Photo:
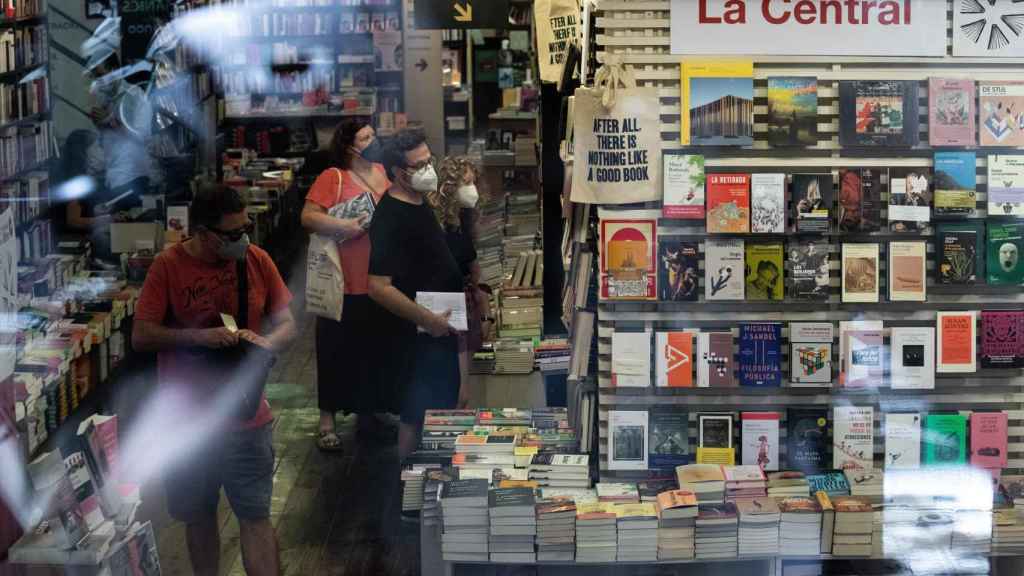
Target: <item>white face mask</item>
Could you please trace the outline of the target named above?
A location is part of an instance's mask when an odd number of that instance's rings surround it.
[[[410,184],[413,190],[422,193],[427,193],[436,192],[438,185],[438,177],[432,165],[428,164],[411,175]]]
[[[479,200],[479,195],[475,184],[467,184],[459,187],[457,191],[457,198],[462,208],[474,208]]]

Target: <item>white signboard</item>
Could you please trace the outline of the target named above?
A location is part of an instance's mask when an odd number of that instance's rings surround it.
[[[945,56],[947,17],[946,2],[931,0],[671,0],[671,53],[676,54],[734,55],[808,55]]]

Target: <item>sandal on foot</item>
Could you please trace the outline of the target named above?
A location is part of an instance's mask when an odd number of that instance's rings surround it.
[[[319,431],[317,439],[317,446],[321,451],[330,452],[334,452],[341,451],[343,447],[340,439],[335,431]]]

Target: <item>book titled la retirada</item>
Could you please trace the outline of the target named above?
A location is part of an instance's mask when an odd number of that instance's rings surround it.
[[[983,368],[1019,368],[1024,367],[1024,311],[999,311],[983,310],[981,314],[981,364]]]
[[[972,466],[989,469],[1001,469],[1007,467],[1008,429],[1008,415],[1004,412],[975,412],[970,415],[970,462]]]
[[[704,157],[700,155],[691,155],[671,154],[665,153],[663,157],[663,202],[662,213],[665,218],[676,219],[691,219],[702,220],[705,216],[705,186]]]
[[[939,311],[937,315],[937,336],[938,346],[937,373],[965,373],[976,372],[976,311],[952,312]]]
[[[713,173],[707,175],[707,233],[750,233],[750,175],[738,173]]]
[[[873,408],[869,406],[834,406],[833,453],[833,467],[840,470],[853,469],[873,469]]]
[[[776,387],[781,385],[781,323],[745,323],[740,326],[739,366],[740,382],[741,386],[764,387]]]

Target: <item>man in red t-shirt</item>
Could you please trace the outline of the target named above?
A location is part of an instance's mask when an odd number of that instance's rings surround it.
[[[295,321],[288,307],[291,296],[269,254],[248,242],[250,224],[242,197],[233,188],[211,187],[201,190],[193,200],[189,217],[196,234],[159,254],[148,272],[136,310],[132,344],[139,350],[158,351],[158,370],[164,409],[182,409],[182,429],[166,431],[169,435],[206,434],[181,444],[200,447],[172,463],[164,478],[169,514],[186,525],[186,539],[195,575],[218,575],[220,550],[216,511],[222,486],[239,523],[243,562],[248,575],[279,574],[279,559],[275,533],[269,517],[274,465],[271,410],[264,397],[254,417],[246,421],[237,420],[228,407],[240,394],[229,386],[233,376],[209,364],[210,350],[234,346],[242,339],[271,350],[280,350],[296,336]],[[226,327],[221,314],[239,318],[238,271],[243,263],[247,272],[248,323],[234,331]]]

